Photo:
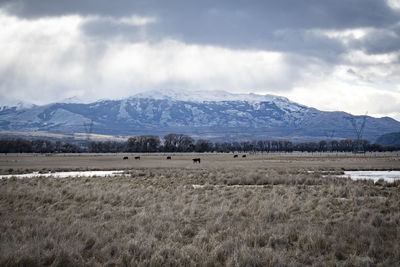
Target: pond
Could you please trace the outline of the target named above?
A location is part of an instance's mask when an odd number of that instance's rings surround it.
[[[61,178],[78,177],[109,177],[120,176],[124,174],[124,171],[120,170],[114,170],[112,171],[77,171],[61,172],[43,173],[35,172],[24,174],[18,174],[0,175],[0,179],[7,178],[15,177],[18,178],[24,178],[45,177]]]
[[[381,179],[388,182],[393,182],[397,180],[400,180],[400,171],[345,171],[343,175],[339,176],[342,177],[348,177],[353,180],[372,180],[376,182]]]

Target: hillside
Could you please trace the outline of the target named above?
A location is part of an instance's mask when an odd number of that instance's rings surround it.
[[[364,116],[356,116],[343,112],[326,112],[295,103],[283,97],[268,95],[244,94],[232,94],[220,91],[214,92],[200,92],[188,93],[176,91],[171,91],[167,93],[160,91],[154,91],[119,100],[101,100],[90,104],[72,103],[54,103],[43,106],[19,107],[3,107],[0,111],[0,130],[4,131],[47,132],[67,134],[72,133],[85,133],[88,123],[93,122],[92,132],[97,134],[129,136],[134,135],[150,134],[162,136],[171,132],[177,132],[187,134],[197,138],[207,138],[211,140],[242,140],[246,139],[285,138],[297,141],[326,139],[331,137],[336,138],[354,138],[355,135],[352,120],[360,125]],[[381,118],[367,117],[363,137],[373,141],[384,133],[400,131],[400,122],[387,117]]]
[[[377,143],[384,146],[400,146],[400,132],[393,132],[395,133],[391,133],[385,134],[379,137],[376,141],[376,143]]]

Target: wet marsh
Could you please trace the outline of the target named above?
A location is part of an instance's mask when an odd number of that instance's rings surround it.
[[[9,155],[0,157],[0,167],[2,174],[41,171],[100,169],[100,161],[105,169],[124,169],[124,175],[113,177],[73,177],[66,179],[44,177],[0,179],[0,266],[30,265],[53,266],[67,265],[80,266],[157,266],[161,265],[210,266],[263,266],[346,265],[350,266],[395,265],[400,261],[400,183],[396,181],[392,183],[337,178],[345,170],[373,170],[396,169],[400,162],[397,155],[379,155],[375,157],[320,155],[249,155],[244,159],[233,159],[232,155],[195,155],[202,158],[201,164],[190,163],[194,155],[178,154],[168,161],[161,155],[141,155],[141,160],[122,160],[122,155],[59,155],[55,156]]]

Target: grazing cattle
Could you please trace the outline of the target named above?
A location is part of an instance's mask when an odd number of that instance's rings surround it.
[[[201,159],[199,158],[193,158],[192,161],[193,159],[193,163],[199,163],[200,165]]]
[[[238,155],[235,155],[232,157],[237,158],[238,158]]]
[[[123,156],[123,160],[128,160],[129,159],[128,156],[125,156],[124,158]]]
[[[242,155],[242,158],[246,158],[246,155]]]
[[[134,159],[136,160],[140,160],[140,156],[135,156]]]
[[[167,158],[167,160],[171,160],[171,156],[167,156],[166,160]]]

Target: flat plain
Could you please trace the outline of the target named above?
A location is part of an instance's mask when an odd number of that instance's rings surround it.
[[[83,170],[125,170],[125,175],[120,177],[0,179],[0,266],[7,266],[193,266],[351,266],[394,266],[400,263],[400,183],[357,181],[336,177],[345,170],[400,170],[400,157],[397,153],[379,154],[296,153],[272,154],[246,154],[246,158],[233,158],[233,154],[65,154],[52,155],[20,154],[0,155],[0,173],[5,174]],[[192,164],[192,158],[201,158],[201,163]]]

